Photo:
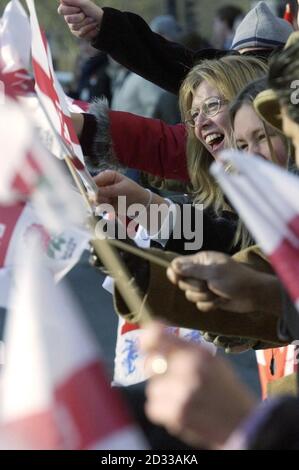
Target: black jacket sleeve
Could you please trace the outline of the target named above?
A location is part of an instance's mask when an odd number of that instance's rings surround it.
[[[190,68],[201,59],[208,58],[217,58],[227,53],[226,52],[210,49],[195,52],[179,44],[167,40],[152,31],[146,22],[139,16],[133,13],[120,11],[115,9],[106,7],[104,13],[100,32],[92,44],[95,48],[104,51],[114,58],[117,62],[146,79],[154,83],[162,88],[175,94],[179,92],[180,86]]]

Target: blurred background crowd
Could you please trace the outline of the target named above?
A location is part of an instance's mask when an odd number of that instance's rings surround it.
[[[154,30],[167,36],[167,32],[171,30],[170,39],[182,42],[187,46],[198,50],[207,43],[216,48],[229,48],[231,39],[235,30],[245,13],[255,6],[258,2],[254,0],[218,0],[212,2],[208,0],[106,0],[105,6],[133,12],[141,16],[149,23],[157,17],[163,15],[170,15],[177,21],[180,34],[171,35],[173,26],[162,24],[161,29],[154,25]],[[50,43],[56,69],[60,72],[59,76],[64,85],[76,94],[80,94],[85,84],[86,74],[92,74],[91,83],[87,86],[92,89],[91,93],[101,94],[101,90],[96,90],[95,86],[97,71],[101,76],[103,63],[93,58],[87,65],[85,61],[97,52],[71,36],[63,25],[63,20],[57,17],[57,1],[46,2],[39,0],[36,4],[37,11],[43,22],[43,26],[46,31]],[[280,16],[284,15],[285,0],[267,0],[267,4]],[[0,14],[8,1],[0,0]],[[83,73],[85,78],[79,78],[81,67],[85,66]],[[291,0],[290,4],[293,4],[295,9],[296,0]]]

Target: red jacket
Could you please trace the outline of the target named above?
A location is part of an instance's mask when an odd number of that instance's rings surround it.
[[[160,120],[142,117],[129,113],[117,111],[108,111],[109,120],[105,110],[106,118],[88,114],[84,114],[84,125],[80,140],[84,155],[88,156],[87,160],[90,166],[97,170],[103,162],[109,163],[112,153],[123,166],[140,170],[162,178],[179,180],[189,182],[186,160],[186,129],[183,124],[169,125]],[[108,121],[107,125],[102,123]]]
[[[171,125],[167,125],[162,121],[155,119],[141,117],[130,113],[110,111],[110,130],[115,152],[119,161],[128,167],[138,169],[154,175],[169,179],[189,181],[186,160],[186,129],[183,124]]]

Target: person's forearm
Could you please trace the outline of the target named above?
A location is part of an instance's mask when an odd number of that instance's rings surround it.
[[[117,62],[148,80],[173,93],[177,94],[182,82],[189,70],[194,65],[194,52],[181,45],[166,40],[159,35],[152,32],[147,23],[139,16],[133,13],[116,10],[112,8],[104,8],[104,13],[99,34],[92,43],[95,48],[106,52],[114,58]]]
[[[114,150],[117,157],[124,166],[137,169],[153,175],[186,182],[190,182],[187,166],[186,145],[187,135],[185,126],[183,124],[169,125],[159,120],[138,116],[130,113],[110,111],[109,115],[110,129]]]
[[[90,114],[80,115],[73,115],[73,119],[82,147],[89,168],[95,171],[103,167],[103,163],[115,165],[116,160],[125,167],[134,168],[159,177],[189,182],[189,177],[187,168],[186,149],[186,130],[184,125],[168,125],[158,120],[143,117],[124,112],[110,111],[105,103],[99,101],[91,105]],[[84,123],[82,127],[82,119],[78,116],[83,116]]]
[[[133,13],[119,11],[112,8],[101,8],[91,1],[83,1],[74,4],[81,10],[75,8],[76,14],[74,14],[74,5],[61,3],[57,11],[63,16],[73,35],[91,42],[92,46],[107,53],[123,66],[161,87],[173,93],[177,94],[184,78],[194,63],[194,52],[182,45],[165,40],[162,36],[153,32],[145,21],[139,16]]]

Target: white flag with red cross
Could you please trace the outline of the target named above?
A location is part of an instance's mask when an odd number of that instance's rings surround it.
[[[0,24],[0,61],[2,72],[5,76],[5,80],[10,84],[15,93],[29,111],[34,121],[40,137],[43,143],[50,152],[57,157],[62,158],[63,153],[57,138],[56,130],[54,131],[45,114],[41,107],[35,91],[35,81],[31,76],[29,72],[31,61],[31,26],[27,14],[19,0],[11,0],[7,5],[4,11]],[[67,105],[70,111],[80,113],[87,111],[89,104],[72,99],[66,96]]]
[[[82,198],[71,189],[70,183],[60,167],[61,163],[55,159],[42,147],[30,122],[30,118],[22,108],[17,100],[8,95],[5,98],[5,104],[1,105],[0,122],[0,146],[5,156],[0,162],[0,264],[1,274],[0,305],[6,307],[8,291],[7,287],[13,282],[13,269],[20,260],[15,258],[16,243],[20,241],[25,245],[31,232],[38,233],[46,252],[49,266],[57,281],[63,277],[77,262],[87,245],[90,235],[82,225],[86,216],[86,211],[82,204]],[[18,139],[15,138],[16,128],[18,132]],[[11,88],[7,87],[7,91],[12,92]],[[30,200],[31,204],[26,203]]]
[[[55,286],[50,272],[42,265],[38,250],[34,247],[25,258],[27,262],[19,267],[17,287],[11,301],[5,335],[5,362],[2,375],[1,412],[0,433],[9,435],[10,448],[33,449],[68,449],[72,450],[95,449],[118,450],[131,449],[141,449],[146,447],[144,440],[116,391],[109,386],[105,371],[95,340],[84,324],[83,317],[66,288],[61,284]]]
[[[51,122],[64,143],[66,151],[86,187],[92,191],[96,191],[96,186],[91,176],[85,166],[81,147],[73,125],[66,97],[55,75],[50,48],[45,34],[41,29],[37,17],[34,0],[25,0],[29,9],[32,37],[32,63],[35,77],[36,89],[38,95],[41,103]]]
[[[5,8],[0,24],[0,61],[2,72],[12,84],[14,90],[18,95],[22,95],[30,93],[34,93],[34,79],[30,76],[29,72],[31,41],[31,29],[28,17],[24,9],[19,0],[11,0]]]
[[[0,121],[0,147],[7,158],[0,159],[0,204],[12,204],[17,201],[30,199],[42,222],[49,229],[59,232],[75,224],[82,224],[85,214],[82,205],[78,204],[78,198],[74,199],[74,192],[71,188],[69,182],[60,165],[42,146],[39,142],[30,121],[29,117],[23,110],[18,102],[6,95],[5,104],[1,106]],[[15,138],[16,128],[18,132],[18,139]]]

